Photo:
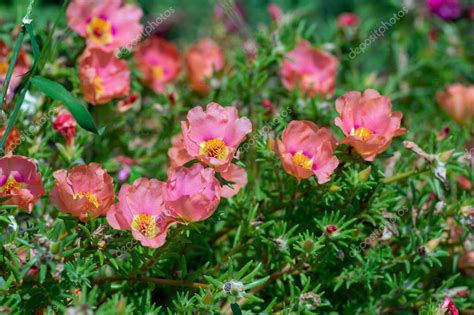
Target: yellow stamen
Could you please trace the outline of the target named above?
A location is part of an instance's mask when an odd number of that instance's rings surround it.
[[[10,177],[11,178],[8,178],[6,182],[1,188],[1,192],[3,192],[9,194],[10,194],[12,190],[16,189],[20,189],[22,188],[22,184],[17,182],[14,178]]]
[[[134,216],[131,226],[132,230],[140,233],[144,236],[150,238],[152,238],[156,236],[159,232],[159,227],[157,227],[155,217],[147,214],[139,214]]]
[[[111,23],[104,19],[100,18],[93,18],[86,28],[87,33],[89,38],[95,42],[104,45],[110,43],[113,39],[112,31],[112,27]]]
[[[8,69],[8,64],[6,63],[0,63],[0,74],[4,75],[5,74],[7,73]]]
[[[99,97],[103,94],[103,90],[104,91],[102,78],[100,76],[96,76],[93,81],[93,86],[98,97],[99,95]]]
[[[161,81],[164,79],[164,71],[163,67],[159,66],[155,66],[152,68],[153,76],[156,80]]]
[[[81,198],[86,198],[89,202],[95,206],[95,208],[99,208],[99,203],[97,198],[94,194],[86,193],[79,192],[79,193],[74,194],[73,197],[74,199]]]
[[[213,139],[201,143],[199,151],[200,154],[203,155],[210,157],[216,158],[222,161],[226,160],[228,156],[229,152],[229,150],[222,139]]]
[[[308,158],[304,153],[300,152],[296,152],[293,156],[292,158],[295,163],[300,166],[306,169],[312,169],[313,163],[312,159]]]
[[[356,136],[360,138],[361,140],[366,141],[369,136],[373,135],[373,132],[368,129],[364,127],[361,127],[355,130],[353,129],[351,132],[351,136]]]

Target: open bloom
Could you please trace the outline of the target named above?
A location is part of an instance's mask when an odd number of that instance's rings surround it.
[[[348,92],[336,100],[336,109],[340,116],[335,119],[335,124],[342,130],[346,137],[338,143],[343,144],[349,144],[367,161],[373,161],[376,155],[382,152],[390,145],[392,138],[403,134],[407,131],[400,126],[403,115],[401,112],[392,112],[392,105],[390,99],[385,96],[381,96],[376,90],[368,89],[362,93],[355,91]]]
[[[53,174],[57,181],[50,192],[50,198],[52,202],[60,211],[69,213],[77,217],[82,221],[87,221],[89,212],[93,218],[105,214],[114,203],[114,189],[112,177],[97,163],[90,163],[90,164],[76,166],[69,170],[56,170]]]
[[[66,110],[61,110],[56,118],[53,123],[53,129],[57,130],[66,139],[66,143],[70,146],[74,143],[74,139],[76,134],[76,122],[73,116]]]
[[[12,152],[20,143],[20,133],[18,129],[14,127],[12,127],[8,136],[5,143],[4,150],[6,152]],[[0,127],[0,139],[2,138],[6,130],[6,127],[2,127],[1,129]]]
[[[430,11],[441,19],[449,21],[450,20],[455,20],[461,16],[461,8],[460,4],[458,0],[427,0],[426,3]]]
[[[181,166],[192,160],[193,160],[193,158],[188,152],[186,149],[184,141],[182,134],[180,134],[173,136],[171,140],[172,142],[172,146],[168,151],[168,156],[170,160],[170,166],[173,167]]]
[[[131,4],[124,5],[122,0],[73,0],[68,7],[67,12],[67,19],[70,27],[81,36],[86,39],[88,45],[98,45],[113,49],[129,45],[140,37],[144,27],[139,23],[143,13],[139,6]]]
[[[221,185],[215,177],[215,172],[213,168],[205,168],[202,164],[196,163],[190,168],[183,167],[171,168],[168,174],[168,180],[165,185],[164,196],[165,204],[171,215],[184,222],[193,222],[205,220],[213,214],[219,204],[221,196]]]
[[[282,139],[276,141],[275,148],[276,153],[280,156],[285,171],[299,179],[306,179],[313,175],[317,177],[319,185],[329,181],[331,175],[338,165],[339,161],[333,154],[336,144],[336,140],[330,131],[326,128],[320,128],[311,121],[291,121],[287,127],[283,132]]]
[[[24,209],[31,213],[34,203],[44,194],[44,190],[41,178],[41,175],[37,170],[36,164],[33,160],[23,156],[8,154],[0,159],[0,198],[8,198],[1,203],[7,205],[16,205],[23,209]]]
[[[85,99],[92,104],[105,104],[115,98],[120,98],[128,95],[130,88],[130,71],[126,62],[116,57],[112,51],[99,47],[93,47],[85,50],[79,61],[79,77],[84,95]]]
[[[205,94],[209,91],[210,87],[209,83],[207,81],[212,77],[214,73],[220,71],[224,66],[225,61],[224,59],[224,55],[220,47],[211,39],[205,38],[196,43],[187,53],[186,62],[188,76],[193,90],[201,94]]]
[[[18,57],[13,72],[7,92],[6,98],[7,102],[11,100],[14,94],[14,90],[18,87],[22,79],[22,75],[23,75],[29,70],[30,66],[30,60],[27,54],[21,49],[20,49]],[[0,85],[3,85],[9,66],[9,49],[4,41],[0,40]]]
[[[188,113],[186,122],[181,122],[182,132],[184,140],[184,144],[189,155],[200,160],[208,165],[219,167],[227,164],[231,161],[236,150],[239,145],[252,130],[251,121],[246,118],[239,118],[236,107],[223,107],[216,103],[209,103],[205,111],[199,106],[193,108]]]
[[[121,186],[118,197],[118,203],[113,206],[107,213],[107,221],[115,229],[127,230],[131,231],[134,238],[140,241],[143,246],[157,248],[164,244],[169,227],[175,223],[174,219],[168,215],[168,213],[164,206],[163,197],[163,183],[155,179],[138,178],[132,185],[124,184]]]
[[[309,97],[319,94],[327,96],[332,96],[334,92],[337,73],[338,62],[337,58],[327,53],[312,47],[308,41],[303,40],[299,42],[293,50],[287,53],[280,70],[280,75],[283,85],[286,89],[291,90],[298,87]]]
[[[474,85],[470,86],[465,86],[461,84],[457,83],[448,86],[445,90],[438,93],[436,97],[438,102],[441,106],[453,119],[459,123],[466,123],[470,119],[474,118]]]
[[[175,45],[161,38],[155,37],[148,39],[140,45],[135,54],[134,59],[142,75],[142,81],[159,94],[164,91],[165,85],[176,79],[179,74],[181,67],[181,61],[179,53]]]

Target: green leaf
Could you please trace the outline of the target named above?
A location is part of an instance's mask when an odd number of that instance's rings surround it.
[[[235,315],[241,315],[242,313],[242,312],[238,304],[236,303],[232,303],[231,306],[232,313]]]
[[[31,78],[31,82],[34,87],[41,91],[48,96],[63,103],[71,114],[73,115],[79,125],[86,130],[94,133],[99,134],[99,132],[93,119],[89,112],[86,108],[79,100],[74,97],[60,84],[56,82],[40,77],[36,77]]]

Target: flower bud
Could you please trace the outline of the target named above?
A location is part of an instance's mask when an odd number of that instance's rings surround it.
[[[359,172],[358,177],[360,182],[364,182],[367,181],[371,173],[371,166],[370,166]]]
[[[303,244],[303,248],[305,251],[306,252],[310,252],[314,249],[315,245],[314,241],[311,239],[307,239]]]

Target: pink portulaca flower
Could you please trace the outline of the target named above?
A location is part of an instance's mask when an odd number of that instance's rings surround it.
[[[140,241],[143,246],[155,248],[162,246],[165,242],[167,233],[170,226],[176,223],[172,217],[168,216],[168,213],[164,206],[163,193],[164,183],[154,179],[139,178],[131,185],[125,184],[121,186],[118,197],[118,203],[113,206],[107,213],[107,221],[114,229],[127,230],[131,231],[134,238]]]
[[[192,89],[197,92],[204,95],[208,93],[210,86],[207,81],[212,78],[213,74],[223,69],[225,64],[224,54],[221,49],[212,39],[206,38],[197,43],[187,52],[186,63],[188,74]]]
[[[215,172],[213,168],[205,168],[202,164],[196,163],[190,168],[183,167],[171,168],[168,174],[168,180],[166,183],[164,193],[165,204],[171,215],[184,223],[201,221],[210,217],[216,209],[220,201],[221,195],[221,185],[215,177]]]
[[[67,12],[67,18],[69,26],[78,34],[86,39],[88,45],[100,45],[112,49],[116,49],[120,47],[128,46],[139,38],[143,30],[143,26],[139,23],[143,13],[138,6],[130,4],[124,5],[122,0],[73,0],[68,7]]]
[[[444,91],[438,92],[436,97],[437,101],[446,112],[458,123],[463,124],[467,122],[474,117],[474,85],[470,86],[466,86],[458,83],[454,83],[456,84],[449,85]]]
[[[334,92],[337,73],[338,62],[337,58],[316,48],[312,48],[309,42],[303,40],[291,51],[286,54],[286,58],[283,62],[280,71],[280,76],[284,87],[289,90],[296,88],[300,89],[309,97],[319,94],[326,96],[332,96]]]
[[[79,75],[85,99],[90,103],[94,105],[107,103],[115,98],[121,98],[128,95],[130,88],[130,71],[126,62],[116,57],[112,51],[97,47],[87,49],[80,58],[79,63]]]
[[[311,121],[292,121],[283,132],[282,139],[276,141],[275,148],[276,153],[280,156],[283,166],[286,172],[294,176],[299,180],[308,178],[313,175],[317,177],[319,185],[329,181],[331,175],[338,165],[339,161],[333,154],[336,144],[336,140],[330,131],[326,128],[320,128]]]
[[[29,58],[27,54],[22,50],[20,50],[17,60],[10,82],[7,92],[6,99],[8,103],[13,97],[15,89],[18,87],[22,79],[22,77],[30,68],[31,63]],[[3,85],[9,66],[9,57],[10,51],[8,47],[4,41],[0,40],[0,85]]]
[[[105,215],[112,206],[114,202],[114,189],[112,177],[97,163],[90,163],[90,164],[76,166],[69,170],[56,170],[53,174],[57,181],[50,192],[50,198],[52,202],[60,211],[69,213],[83,221],[87,221],[89,212],[93,218],[94,217]]]
[[[183,136],[182,134],[177,134],[179,135],[175,135],[171,140],[172,142],[172,146],[168,151],[168,156],[170,160],[170,166],[173,167],[181,166],[192,160],[193,160],[193,158],[188,152],[186,149]]]
[[[362,93],[355,91],[348,92],[336,100],[336,109],[340,116],[335,119],[335,124],[342,130],[346,137],[338,143],[343,144],[347,144],[351,146],[367,161],[373,161],[377,155],[385,150],[390,144],[393,138],[406,133],[406,129],[400,127],[401,122],[403,115],[401,112],[392,112],[392,105],[390,100],[387,96],[382,96],[375,90],[368,89]]]
[[[225,198],[230,198],[237,194],[241,189],[247,185],[248,181],[247,173],[244,168],[234,164],[229,164],[227,168],[221,171],[220,174],[224,180],[232,183],[231,186],[225,185],[221,187],[221,196]]]
[[[179,74],[181,67],[181,61],[179,53],[175,45],[160,38],[153,37],[147,40],[139,46],[135,54],[134,59],[142,75],[143,82],[158,93],[162,93],[166,85],[176,79]]]
[[[61,110],[56,118],[53,123],[53,129],[57,130],[66,140],[67,146],[73,146],[76,133],[76,121],[72,115],[66,110]]]
[[[199,106],[195,107],[188,112],[187,121],[181,123],[184,144],[189,155],[211,166],[215,166],[223,170],[231,160],[239,145],[252,130],[252,126],[250,120],[246,118],[239,118],[236,107],[223,107],[216,103],[209,103],[205,111]]]
[[[27,210],[30,214],[35,203],[45,192],[43,186],[41,176],[34,161],[23,156],[13,155],[10,153],[0,159],[0,198],[9,198],[2,202],[3,205],[16,205],[21,208]]]

